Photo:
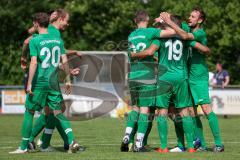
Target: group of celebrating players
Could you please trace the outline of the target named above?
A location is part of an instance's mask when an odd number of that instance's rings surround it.
[[[208,120],[215,141],[214,152],[224,152],[224,147],[221,140],[218,119],[210,107],[210,101],[208,89],[208,70],[205,59],[210,53],[210,49],[206,46],[207,42],[206,34],[202,26],[205,19],[205,13],[199,8],[194,8],[191,13],[188,22],[182,22],[179,16],[173,15],[163,11],[155,21],[160,24],[160,28],[148,28],[149,18],[148,14],[145,10],[140,10],[136,12],[134,20],[137,25],[137,29],[132,32],[128,38],[129,44],[128,53],[130,62],[129,85],[131,97],[132,109],[128,115],[126,130],[121,146],[121,151],[128,152],[128,151],[143,152],[148,151],[147,139],[151,129],[154,116],[150,116],[152,112],[155,116],[160,139],[160,147],[155,150],[162,153],[169,152],[167,144],[168,126],[167,120],[168,116],[173,120],[177,137],[177,146],[171,149],[170,152],[182,152],[207,151],[207,147],[203,134],[203,130],[202,123],[197,112],[197,106],[200,105]],[[40,12],[33,15],[33,26],[29,31],[31,35],[25,40],[23,48],[23,53],[29,48],[31,60],[30,61],[28,78],[26,88],[27,96],[25,105],[26,109],[22,126],[22,139],[20,147],[16,150],[9,153],[18,154],[25,153],[36,148],[34,141],[35,137],[43,130],[40,146],[40,150],[44,152],[54,151],[50,144],[50,142],[55,126],[64,141],[64,149],[71,153],[85,150],[76,141],[69,121],[63,114],[65,108],[62,95],[59,84],[58,73],[60,68],[65,71],[67,78],[66,77],[67,92],[69,92],[70,76],[79,74],[79,68],[70,69],[68,63],[67,55],[76,54],[80,56],[79,52],[72,50],[65,50],[63,41],[59,30],[64,30],[68,25],[69,14],[64,9],[57,9],[50,14]],[[26,70],[28,58],[23,54],[21,60],[21,67]],[[157,81],[153,83],[148,83],[157,78],[155,75],[154,59],[157,59],[158,67]],[[33,125],[33,118],[35,111],[42,111],[42,113]],[[187,144],[185,148],[184,135],[185,133]],[[136,133],[136,141],[133,141]]]
[[[144,152],[149,151],[147,140],[149,134],[151,130],[153,118],[155,117],[160,140],[160,148],[155,149],[159,153],[174,152],[182,152],[187,151],[191,153],[198,151],[208,151],[203,133],[203,128],[201,120],[197,112],[197,107],[200,105],[209,123],[214,139],[215,145],[212,152],[224,152],[224,147],[221,139],[218,118],[212,110],[210,104],[208,81],[208,68],[206,62],[206,57],[210,55],[210,50],[207,46],[207,40],[206,33],[202,27],[205,20],[205,14],[200,7],[193,8],[188,19],[188,23],[182,22],[180,17],[166,12],[162,12],[159,17],[155,19],[155,24],[158,23],[160,28],[148,28],[149,16],[147,12],[143,10],[137,11],[134,18],[137,28],[129,35],[128,39],[129,45],[128,52],[130,63],[129,84],[132,110],[129,113],[125,132],[120,149],[123,153],[131,151],[138,152]],[[177,140],[177,146],[169,150],[167,145],[168,125],[167,119],[170,116],[174,123]],[[154,64],[154,59],[158,59],[157,75],[155,76],[155,71]],[[187,145],[185,148],[184,135],[186,136]],[[134,138],[136,133],[136,139]]]

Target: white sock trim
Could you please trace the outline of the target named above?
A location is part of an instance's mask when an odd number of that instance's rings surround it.
[[[144,137],[145,134],[143,133],[137,133],[137,136],[136,145],[138,148],[142,147],[142,145]]]
[[[22,137],[22,140],[29,140],[29,138],[26,138]]]
[[[130,135],[133,129],[132,127],[126,127],[126,129],[125,134],[129,134]]]
[[[66,135],[67,134],[70,132],[72,132],[72,129],[71,128],[67,128],[65,131]]]

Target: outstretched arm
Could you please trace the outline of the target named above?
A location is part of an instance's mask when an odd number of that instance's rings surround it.
[[[66,50],[66,54],[69,55],[76,55],[80,57],[81,57],[81,55],[80,51],[74,50],[68,50],[70,49]]]
[[[170,38],[176,36],[176,32],[177,33],[175,30],[171,29],[163,29],[165,30],[161,30],[160,34],[160,38]]]

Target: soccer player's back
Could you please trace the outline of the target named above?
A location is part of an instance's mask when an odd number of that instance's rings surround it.
[[[179,83],[184,80],[187,79],[188,75],[187,74],[187,69],[188,49],[188,44],[182,40],[176,37],[173,38],[167,39],[161,39],[160,42],[160,47],[159,64],[161,64],[168,68],[167,69],[167,74],[163,74],[161,77],[161,79],[166,79],[170,80],[171,83]]]
[[[60,58],[61,54],[65,52],[64,49],[62,40],[51,34],[41,34],[31,39],[33,40],[30,41],[31,56],[37,56],[38,64],[36,73],[33,80],[33,89],[52,89],[58,85],[58,66],[60,62]]]
[[[192,105],[190,94],[188,90],[188,84],[187,80],[188,78],[187,65],[188,53],[188,49],[189,43],[182,40],[177,37],[171,37],[173,38],[163,39],[154,42],[155,45],[159,46],[159,66],[163,66],[167,68],[167,72],[163,74],[158,77],[158,85],[162,87],[166,85],[171,86],[171,90],[167,93],[163,94],[158,94],[157,90],[156,105],[159,111],[159,114],[157,118],[159,135],[161,144],[160,149],[156,150],[159,152],[168,152],[167,145],[167,123],[166,116],[167,118],[168,108],[172,99],[175,107],[175,108],[179,109],[180,114],[182,118],[184,132],[186,135],[186,140],[187,138],[189,152],[194,152],[192,142],[192,134],[193,130],[191,128],[192,121],[188,114],[188,107]],[[180,27],[182,21],[176,16],[170,16]]]
[[[138,120],[138,127],[136,145],[137,143],[137,151],[144,149],[142,145],[142,141],[147,131],[148,125],[148,118],[149,106],[153,106],[155,101],[153,97],[145,97],[140,95],[145,91],[150,89],[155,86],[151,85],[144,84],[143,80],[150,80],[155,78],[154,73],[154,68],[148,65],[149,63],[153,63],[154,61],[153,57],[149,57],[141,59],[137,59],[131,58],[130,53],[132,52],[136,53],[142,51],[150,46],[153,39],[160,36],[160,30],[155,28],[147,28],[149,19],[149,17],[146,11],[141,10],[136,12],[135,19],[133,20],[137,23],[137,28],[130,34],[128,38],[129,46],[128,51],[129,49],[130,69],[129,77],[130,83],[129,83],[131,98],[131,105],[133,106],[133,110],[129,114],[129,120],[127,121],[127,125],[125,135],[121,147],[121,151],[128,151],[128,146],[129,140],[134,128],[136,127],[136,123]],[[139,110],[139,106],[141,109],[139,115]]]

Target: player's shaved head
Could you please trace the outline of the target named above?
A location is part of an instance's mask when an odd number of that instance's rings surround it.
[[[144,22],[149,20],[149,16],[147,12],[148,11],[142,10],[138,10],[135,14],[134,20],[136,24],[141,23],[139,22]]]
[[[170,18],[172,21],[180,27],[182,22],[181,19],[181,17],[177,15],[171,15]]]
[[[48,14],[43,12],[38,12],[40,13],[36,13],[31,17],[33,18],[33,22],[38,23],[40,27],[42,27],[47,28],[49,23],[49,15]]]

